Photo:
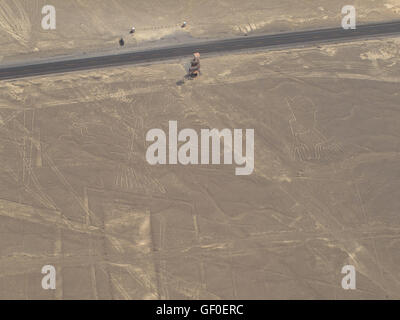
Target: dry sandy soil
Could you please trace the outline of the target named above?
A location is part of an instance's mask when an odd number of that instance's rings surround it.
[[[235,0],[214,1],[206,0],[145,0],[52,0],[51,4],[55,6],[57,11],[57,29],[52,31],[44,31],[41,26],[41,8],[50,2],[46,0],[1,0],[0,5],[0,62],[10,63],[57,55],[105,51],[103,50],[120,51],[118,40],[122,35],[126,41],[125,50],[148,45],[175,43],[197,38],[215,38],[237,36],[245,34],[266,33],[325,27],[339,27],[341,20],[341,8],[345,5],[352,4],[356,6],[359,23],[394,20],[400,19],[400,0],[310,0],[306,1],[282,0],[255,0],[251,1]],[[135,37],[127,34],[133,24],[138,29]],[[188,22],[187,29],[181,29],[180,26],[184,20]]]
[[[147,66],[136,66],[2,82],[0,88],[0,298],[169,299],[316,298],[323,299],[400,298],[400,100],[399,91],[400,79],[399,38],[273,52],[261,52],[203,58],[201,78],[178,85],[184,73],[183,61]],[[152,128],[167,128],[168,120],[177,120],[179,128],[255,128],[255,172],[249,176],[234,176],[234,166],[149,166],[145,159],[145,133]],[[41,288],[41,268],[48,263],[57,267],[57,289],[46,291]],[[343,290],[341,268],[347,264],[355,265],[357,273],[357,290]]]

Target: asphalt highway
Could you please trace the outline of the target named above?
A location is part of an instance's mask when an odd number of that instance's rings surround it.
[[[228,52],[251,49],[284,46],[296,46],[309,43],[319,43],[335,41],[346,41],[365,38],[389,35],[400,34],[400,21],[375,24],[360,25],[354,30],[344,30],[341,28],[334,28],[276,34],[272,35],[246,36],[235,38],[178,45],[167,47],[154,48],[146,50],[133,52],[75,59],[71,59],[49,62],[44,62],[32,64],[19,65],[10,67],[0,67],[0,80],[13,79],[59,73],[108,67],[142,63],[146,63],[182,57],[190,55],[194,52],[199,52],[202,54],[206,54]]]

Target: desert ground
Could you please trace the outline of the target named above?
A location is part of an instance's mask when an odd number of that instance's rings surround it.
[[[400,299],[400,78],[399,37],[287,50],[245,53],[205,57],[202,61],[202,75],[196,80],[181,83],[186,59],[151,65],[131,66],[0,82],[0,299],[256,299]],[[194,166],[170,165],[149,165],[146,161],[146,132],[154,127],[167,130],[168,120],[178,120],[178,128],[255,128],[255,170],[251,176],[235,176],[233,165]],[[41,268],[49,263],[57,269],[57,290],[43,290]],[[341,268],[348,264],[354,265],[357,273],[357,290],[343,290]]]
[[[396,20],[400,19],[400,0],[312,0],[304,1],[282,0],[256,0],[252,1],[232,0],[217,1],[201,0],[169,0],[165,1],[155,0],[111,0],[107,1],[93,0],[52,0],[51,3],[46,0],[1,0],[0,5],[0,64],[15,63],[67,54],[69,55],[97,53],[104,51],[118,52],[139,47],[163,44],[165,45],[198,39],[209,39],[266,33],[272,33],[297,30],[340,26],[342,17],[341,8],[346,5],[356,5],[358,23],[363,23]],[[56,7],[56,30],[43,30],[41,26],[42,14],[42,7],[49,4]],[[118,41],[123,36],[126,42],[124,49],[119,47]],[[134,36],[127,34],[133,25],[138,30]],[[189,24],[182,30],[181,25],[184,20]]]

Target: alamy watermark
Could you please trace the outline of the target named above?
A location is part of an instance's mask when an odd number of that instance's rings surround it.
[[[245,148],[243,148],[243,129],[237,129],[231,130],[226,128],[221,130],[215,129],[201,129],[200,136],[200,140],[198,133],[193,129],[186,128],[178,132],[177,121],[169,121],[168,140],[165,132],[161,129],[152,129],[147,132],[146,139],[147,142],[153,142],[148,148],[146,152],[146,159],[149,164],[154,165],[159,164],[163,165],[168,164],[196,165],[200,164],[205,165],[210,164],[210,155],[211,157],[211,164],[221,164],[221,143],[223,138],[223,164],[235,164],[239,166],[235,170],[235,175],[250,175],[254,169],[254,129],[245,129]],[[178,147],[178,143],[183,143]]]
[[[42,14],[45,15],[42,19],[41,24],[42,28],[45,30],[55,30],[56,28],[56,10],[54,6],[50,5],[44,5],[42,9]]]
[[[347,290],[352,289],[350,290],[355,290],[356,288],[356,274],[355,267],[352,265],[344,265],[341,271],[342,274],[346,274],[342,279],[342,280],[341,284],[343,289]]]
[[[350,5],[347,5],[343,7],[341,12],[345,15],[342,19],[342,28],[346,30],[351,29],[356,29],[356,10],[354,6]]]
[[[50,265],[44,265],[41,271],[42,274],[46,274],[45,275],[42,279],[41,285],[44,290],[48,290],[50,289],[55,290],[56,288],[56,270],[54,266]]]

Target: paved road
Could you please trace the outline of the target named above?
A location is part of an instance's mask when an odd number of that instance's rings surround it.
[[[72,71],[93,69],[107,67],[141,63],[145,63],[180,57],[190,55],[194,52],[199,52],[203,54],[224,52],[248,49],[296,45],[314,42],[343,41],[355,39],[388,35],[395,34],[400,34],[400,21],[386,23],[362,25],[358,26],[356,30],[344,30],[340,28],[323,29],[317,30],[286,33],[271,35],[252,36],[187,44],[170,47],[157,48],[127,53],[77,59],[72,59],[53,62],[48,62],[0,68],[0,80],[67,72]]]

